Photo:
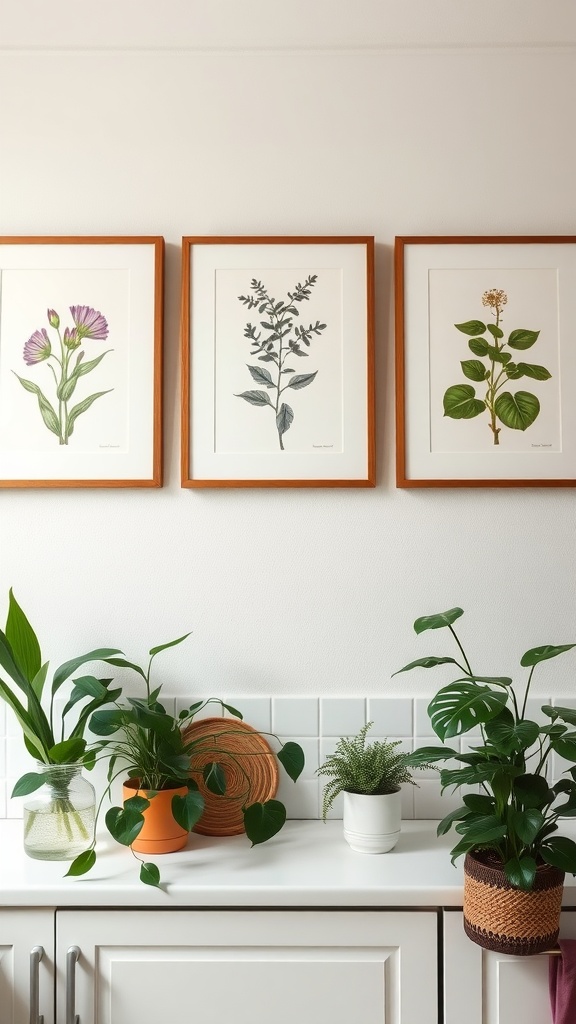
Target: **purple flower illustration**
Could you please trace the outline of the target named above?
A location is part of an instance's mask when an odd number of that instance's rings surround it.
[[[49,359],[50,377],[56,387],[54,406],[34,381],[25,379],[13,371],[24,389],[37,397],[39,411],[46,428],[58,437],[59,445],[68,445],[77,419],[87,411],[97,399],[110,392],[111,388],[91,394],[70,406],[78,384],[86,375],[94,371],[110,350],[101,352],[93,358],[85,361],[83,350],[74,354],[85,339],[104,340],[108,337],[109,329],[106,318],[98,311],[87,305],[69,306],[74,326],[61,329],[60,315],[52,308],[47,308],[47,319],[50,327],[56,332],[57,340],[54,352],[47,330],[42,328],[35,331],[24,346],[23,358],[28,367]]]
[[[86,306],[75,305],[70,307],[71,314],[76,327],[77,336],[81,342],[85,337],[94,340],[104,340],[108,337],[109,330],[107,322],[104,316],[99,312],[90,307]]]
[[[46,359],[51,355],[51,344],[46,329],[43,328],[34,332],[24,346],[24,360],[27,365],[33,365]]]

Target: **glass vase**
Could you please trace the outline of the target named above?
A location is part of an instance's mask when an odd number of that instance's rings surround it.
[[[92,840],[95,820],[95,789],[82,774],[82,764],[49,765],[38,762],[37,771],[44,776],[44,784],[24,800],[24,850],[29,857],[42,860],[71,860],[88,848]]]

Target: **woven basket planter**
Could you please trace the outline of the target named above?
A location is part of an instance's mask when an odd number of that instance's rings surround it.
[[[554,947],[558,936],[564,877],[564,871],[548,865],[538,867],[533,890],[527,892],[513,887],[507,880],[502,869],[485,863],[476,855],[468,853],[464,860],[464,930],[471,940],[487,949],[513,955],[532,955]]]

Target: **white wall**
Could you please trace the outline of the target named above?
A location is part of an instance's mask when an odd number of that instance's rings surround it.
[[[463,630],[481,672],[511,673],[527,647],[575,640],[576,493],[569,489],[396,490],[394,485],[392,247],[395,234],[576,234],[574,99],[576,83],[576,14],[572,0],[442,0],[217,0],[4,1],[0,9],[0,234],[163,234],[167,243],[165,342],[165,487],[161,490],[6,490],[0,492],[0,605],[11,584],[55,663],[98,644],[117,645],[138,661],[150,646],[192,629],[188,643],[166,655],[159,677],[174,694],[423,694],[440,681],[423,673],[389,679],[393,670],[421,654],[450,651],[442,633],[415,639],[411,626],[416,616],[459,605],[466,609]],[[182,234],[375,234],[377,246],[377,423],[378,487],[373,490],[181,490],[179,484],[179,271]],[[574,693],[574,657],[542,666],[541,692]]]

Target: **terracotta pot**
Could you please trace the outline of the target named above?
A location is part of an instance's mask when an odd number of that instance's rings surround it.
[[[492,864],[480,854],[468,853],[464,860],[464,930],[474,942],[487,949],[513,955],[533,955],[555,946],[558,936],[564,877],[564,872],[549,865],[538,866],[533,890],[527,892],[513,887],[506,879],[503,868]]]
[[[171,807],[173,796],[185,796],[188,791],[185,786],[159,791],[151,798],[148,791],[139,789],[139,779],[130,779],[123,786],[123,801],[137,795],[150,800],[150,806],[143,812],[144,820],[143,828],[131,847],[135,852],[154,855],[174,852],[184,847],[190,833],[178,825],[173,816]]]
[[[385,853],[393,849],[399,839],[401,827],[401,793],[399,789],[393,793],[368,795],[347,792],[343,793],[344,800],[343,821],[344,837],[353,850],[360,853],[377,854]]]

